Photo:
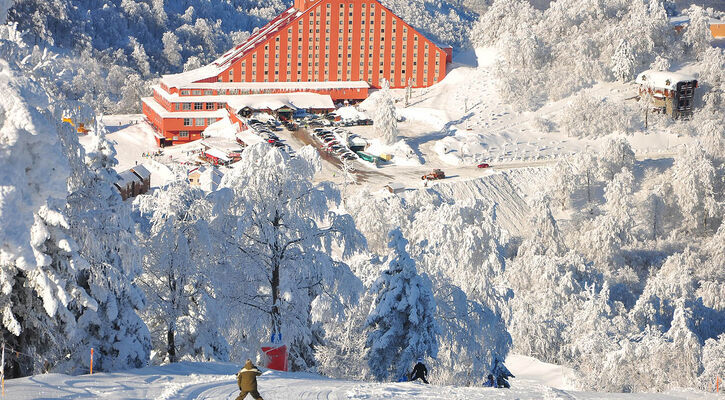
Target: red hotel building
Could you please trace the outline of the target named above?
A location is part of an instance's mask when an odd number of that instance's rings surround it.
[[[441,47],[430,41],[376,0],[296,0],[293,6],[256,31],[243,43],[238,45],[210,64],[198,69],[178,74],[163,76],[152,97],[142,99],[144,113],[157,130],[159,144],[168,144],[199,139],[207,125],[226,115],[225,106],[228,97],[249,94],[295,92],[303,91],[330,95],[333,100],[361,100],[367,97],[369,87],[379,88],[382,80],[387,78],[392,88],[402,88],[410,84],[414,87],[427,87],[440,81],[446,76],[446,64],[451,61],[452,51],[451,47]]]

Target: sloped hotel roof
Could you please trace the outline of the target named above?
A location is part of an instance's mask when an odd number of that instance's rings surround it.
[[[247,40],[240,44],[229,50],[220,57],[210,64],[196,69],[177,74],[163,75],[162,79],[169,87],[186,87],[190,84],[206,79],[217,76],[232,65],[236,61],[246,55],[258,45],[262,43],[272,35],[278,32],[287,26],[287,24],[303,13],[293,7],[280,14],[267,24],[253,33]]]

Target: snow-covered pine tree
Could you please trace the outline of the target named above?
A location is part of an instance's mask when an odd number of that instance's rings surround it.
[[[396,115],[396,109],[390,91],[389,81],[383,80],[381,88],[378,95],[373,116],[375,130],[384,144],[392,144],[396,142],[398,138],[397,122]]]
[[[380,278],[371,286],[371,291],[376,296],[365,326],[373,329],[368,333],[366,344],[368,365],[373,376],[380,381],[398,378],[405,375],[419,357],[436,357],[438,350],[437,336],[439,329],[435,320],[436,305],[430,282],[426,275],[418,275],[415,264],[406,251],[407,242],[398,228],[389,233],[391,252],[387,260],[388,266],[382,272]]]
[[[615,78],[623,82],[627,81],[631,78],[634,71],[635,62],[630,43],[626,39],[622,38],[616,48],[611,60],[612,73],[614,74]]]
[[[16,67],[0,59],[0,127],[0,179],[4,188],[0,192],[0,302],[2,309],[2,322],[0,335],[8,347],[24,354],[9,359],[5,371],[7,377],[17,377],[52,370],[81,339],[82,333],[77,330],[75,315],[85,309],[94,309],[98,306],[77,283],[77,278],[88,265],[78,254],[78,247],[69,234],[67,219],[63,213],[67,194],[67,181],[70,171],[54,121],[56,117],[48,113],[49,104],[47,94],[29,79],[20,77]]]
[[[151,346],[151,341],[148,329],[137,313],[146,306],[142,291],[135,285],[135,279],[141,274],[141,255],[135,236],[135,227],[131,215],[131,204],[123,201],[113,184],[118,176],[112,168],[116,163],[114,146],[105,138],[106,128],[98,117],[94,130],[90,133],[92,140],[83,164],[77,166],[84,170],[75,174],[82,177],[68,197],[68,216],[71,234],[80,247],[79,252],[89,264],[78,279],[79,283],[98,304],[98,310],[84,309],[78,317],[78,327],[86,333],[81,342],[79,350],[72,353],[73,362],[80,365],[88,364],[87,349],[94,348],[94,368],[100,371],[110,371],[142,367],[148,363]],[[75,131],[69,139],[77,141]],[[79,152],[75,157],[83,157],[84,152]]]
[[[138,232],[140,243],[144,249],[143,272],[139,279],[139,284],[146,294],[148,306],[143,313],[143,318],[150,330],[156,362],[175,362],[183,359],[200,360],[227,360],[229,356],[228,344],[220,332],[222,324],[218,314],[219,306],[215,291],[220,283],[209,278],[214,276],[213,265],[209,265],[210,240],[208,222],[211,205],[204,199],[202,190],[191,188],[185,180],[179,179],[155,191],[152,195],[142,196],[135,202],[141,214],[139,224],[144,229]]]

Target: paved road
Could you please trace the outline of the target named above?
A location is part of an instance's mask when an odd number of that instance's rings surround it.
[[[352,162],[356,184],[367,183],[378,183],[382,185],[395,180],[409,187],[416,186],[424,186],[420,177],[429,173],[435,168],[443,169],[447,176],[446,181],[457,180],[463,178],[475,178],[489,174],[493,171],[503,171],[515,169],[547,166],[555,164],[559,159],[546,159],[544,160],[527,160],[495,164],[485,169],[479,169],[474,165],[453,166],[445,164],[435,165],[431,163],[418,167],[406,167],[402,166],[384,167],[380,170],[374,170],[363,164],[363,161],[357,160]],[[300,146],[311,145],[317,149],[321,159],[338,170],[342,170],[342,163],[339,158],[321,148],[321,142],[313,136],[308,129],[301,127],[296,131],[290,132],[291,136]],[[677,153],[653,153],[651,154],[639,154],[636,158],[640,161],[651,159],[673,158]]]

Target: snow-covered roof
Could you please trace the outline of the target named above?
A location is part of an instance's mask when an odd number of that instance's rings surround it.
[[[399,182],[391,182],[386,185],[386,186],[395,191],[405,189],[405,185]]]
[[[116,184],[121,187],[125,187],[132,183],[133,182],[138,181],[138,177],[134,175],[131,171],[132,170],[127,170],[119,173],[118,176],[119,178]]]
[[[669,17],[669,24],[676,26],[687,25],[690,21],[689,15],[678,15],[680,16]],[[725,24],[725,21],[719,19],[713,18],[709,18],[709,24],[714,25]]]
[[[246,107],[256,110],[277,110],[283,107],[289,107],[295,109],[335,109],[334,104],[330,96],[314,93],[302,92],[292,93],[266,94],[237,96],[228,100],[227,104],[236,112]]]
[[[142,165],[137,165],[130,169],[130,170],[137,175],[142,179],[150,179],[151,175],[151,172]]]
[[[209,64],[195,69],[175,74],[162,75],[162,81],[170,87],[182,87],[190,83],[200,80],[207,79],[218,76],[224,70],[213,64]]]
[[[367,142],[365,139],[358,137],[352,137],[348,139],[349,144],[353,146],[367,146]]]
[[[241,151],[241,147],[239,143],[232,139],[224,137],[209,137],[201,140],[200,144],[206,147],[216,149],[228,154],[232,152],[236,152]]]
[[[656,88],[675,90],[678,82],[689,81],[695,80],[695,77],[687,74],[664,71],[647,70],[637,75],[635,82],[639,84],[650,86]]]
[[[172,118],[221,118],[229,114],[224,109],[220,109],[211,111],[176,111],[174,112],[168,111],[162,106],[152,97],[145,97],[140,100],[145,104],[163,119]]]
[[[210,148],[206,150],[203,152],[210,156],[214,157],[223,161],[228,161],[230,160],[224,152],[215,148]]]
[[[261,137],[256,135],[249,130],[245,130],[245,131],[240,132],[236,135],[238,139],[242,141],[245,145],[250,146],[255,144],[264,142],[265,141]]]

